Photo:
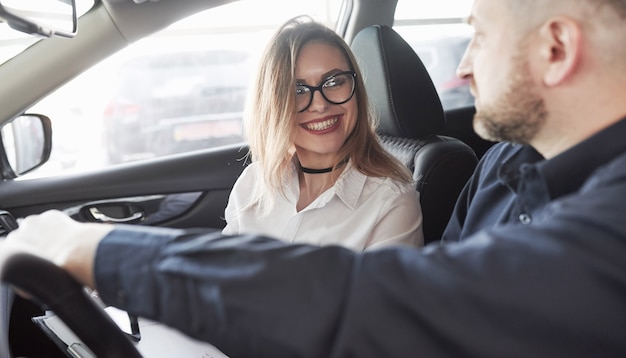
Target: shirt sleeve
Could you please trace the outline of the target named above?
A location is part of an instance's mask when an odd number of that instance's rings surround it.
[[[626,287],[626,271],[624,267],[626,227],[624,223],[626,184],[598,182],[594,191],[586,187],[581,195],[568,197],[552,204],[530,225],[509,225],[484,231],[463,242],[419,249],[392,247],[358,253],[335,246],[290,245],[280,241],[258,236],[227,237],[215,233],[119,226],[105,237],[98,249],[95,266],[97,288],[104,301],[136,314],[168,324],[195,338],[209,342],[231,357],[456,357],[469,355],[479,357],[590,357],[601,353],[603,357],[625,356],[626,342],[623,337],[626,328],[624,291]]]
[[[239,225],[237,213],[238,209],[235,202],[229,199],[227,206],[225,209],[225,213],[224,217],[226,221],[226,225],[222,230],[223,235],[235,235],[239,233]],[[231,192],[230,198],[232,198],[233,192]]]
[[[231,357],[296,357],[300,356],[327,357],[340,324],[355,261],[354,251],[337,246],[319,247],[303,245],[291,245],[279,240],[258,236],[224,236],[217,232],[203,232],[127,226],[119,226],[102,240],[98,248],[95,265],[96,285],[101,298],[107,303],[146,318],[162,322],[192,337],[209,342]]]
[[[226,224],[222,231],[223,235],[235,235],[240,233],[240,228],[239,211],[246,205],[245,200],[249,200],[254,189],[254,185],[252,181],[255,175],[254,172],[256,164],[252,163],[246,167],[236,181],[230,193],[228,202],[224,213],[224,217]]]
[[[407,245],[413,247],[422,247],[424,242],[423,233],[423,217],[419,200],[419,193],[411,186],[407,186],[393,195],[389,195],[386,200],[380,207],[380,216],[378,222],[371,233],[372,240],[368,242],[365,249],[370,250],[392,245]]]

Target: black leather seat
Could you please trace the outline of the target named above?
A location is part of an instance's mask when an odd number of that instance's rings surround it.
[[[359,62],[369,97],[380,119],[379,133],[383,146],[412,170],[417,189],[420,193],[420,199],[424,218],[423,229],[426,244],[439,241],[451,214],[458,195],[477,164],[477,158],[473,150],[466,143],[454,138],[438,135],[445,123],[445,115],[438,95],[429,74],[418,56],[406,41],[389,26],[374,25],[361,30],[350,45]]]

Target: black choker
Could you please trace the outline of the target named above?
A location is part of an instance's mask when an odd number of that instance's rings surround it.
[[[304,173],[311,174],[318,174],[327,173],[332,171],[336,168],[335,167],[331,167],[319,169],[316,169],[304,167],[299,163],[298,163],[300,168]],[[340,167],[345,164],[348,160],[348,158],[347,158],[338,163],[336,167]]]
[[[334,167],[330,167],[326,168],[318,169],[307,168],[300,165],[300,169],[305,173],[312,174],[316,174],[327,173],[333,171]]]

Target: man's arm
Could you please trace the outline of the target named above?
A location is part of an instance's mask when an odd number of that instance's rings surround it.
[[[295,246],[263,237],[226,237],[210,234],[174,232],[166,239],[155,230],[155,237],[145,234],[135,235],[121,228],[110,233],[100,244],[96,265],[96,277],[99,290],[106,302],[173,326],[195,337],[210,342],[230,356],[360,357],[449,356],[589,357],[601,351],[603,356],[622,356],[626,350],[623,334],[626,328],[624,291],[626,287],[626,271],[623,263],[626,256],[624,216],[626,204],[605,198],[615,195],[625,196],[626,187],[605,187],[593,193],[560,201],[546,209],[546,214],[529,226],[509,225],[486,231],[465,242],[424,249],[390,248],[358,254],[336,247]],[[129,248],[128,239],[136,243],[135,248],[122,255]]]
[[[612,174],[626,167],[626,159],[614,162],[606,173],[599,172],[578,193],[548,205],[529,225],[515,224],[502,225],[483,231],[464,242],[423,249],[389,248],[358,254],[342,248],[293,245],[267,238],[250,236],[226,237],[213,233],[119,225],[98,242],[94,271],[98,290],[105,301],[137,314],[164,322],[192,336],[210,342],[230,356],[357,357],[437,356],[552,357],[624,356],[626,345],[623,334],[626,330],[626,265],[626,224],[626,185],[623,174]],[[51,230],[44,235],[31,230],[43,227],[41,219],[57,227],[65,221],[45,214],[27,221],[8,237],[38,247],[41,255],[63,265],[63,255],[73,251],[66,248],[82,242],[81,237],[93,237],[85,224],[71,223],[82,235],[76,236],[66,230]],[[59,256],[45,256],[57,251]]]
[[[290,245],[278,240],[256,236],[225,237],[218,233],[196,232],[139,228],[131,226],[119,226],[103,239],[98,249],[95,263],[96,285],[101,298],[106,302],[138,315],[165,323],[195,338],[209,342],[233,357],[309,357],[329,357],[338,331],[342,324],[343,313],[353,282],[356,261],[354,251],[336,246],[321,247],[302,245]]]

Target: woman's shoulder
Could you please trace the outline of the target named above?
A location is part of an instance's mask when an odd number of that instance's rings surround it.
[[[240,184],[245,182],[247,183],[252,181],[256,179],[258,176],[261,169],[258,163],[253,162],[245,166],[241,173],[237,179],[235,185]]]
[[[235,185],[240,184],[250,185],[255,183],[260,180],[263,176],[263,167],[257,162],[252,162],[244,168],[239,176]],[[285,185],[292,182],[294,178],[297,179],[297,175],[295,173],[295,167],[294,165],[287,177],[283,178]]]
[[[416,187],[414,181],[408,182],[397,179],[388,177],[383,180],[384,185],[388,186],[392,190],[400,194],[404,194],[408,192],[416,191]]]
[[[397,179],[389,177],[381,177],[367,176],[366,182],[366,186],[376,187],[377,192],[381,190],[387,192],[391,195],[404,195],[411,192],[416,190],[415,184],[412,182],[407,182]]]

